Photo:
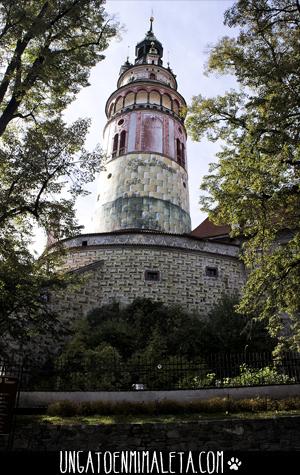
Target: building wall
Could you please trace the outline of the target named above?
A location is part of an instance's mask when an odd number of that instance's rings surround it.
[[[99,182],[99,191],[96,211],[93,222],[94,229],[99,232],[108,232],[118,229],[133,228],[154,229],[166,232],[180,233],[189,233],[191,227],[189,211],[188,178],[186,170],[175,162],[161,155],[146,153],[132,153],[115,158],[108,163],[105,171],[101,172]]]
[[[223,293],[231,294],[239,292],[244,283],[244,269],[242,264],[232,253],[230,246],[223,246],[223,254],[214,253],[199,249],[178,248],[175,241],[173,246],[157,246],[150,235],[148,245],[125,244],[98,245],[82,247],[72,247],[68,252],[65,263],[66,269],[81,269],[78,288],[57,295],[52,300],[52,305],[63,315],[77,318],[85,315],[94,308],[117,301],[127,304],[139,297],[161,301],[168,305],[178,304],[190,312],[196,312],[205,316],[216,302],[220,299]],[[145,281],[145,274],[147,270],[160,272],[160,281]],[[217,268],[217,278],[206,275],[206,267]],[[122,242],[122,236],[118,236],[119,241]],[[68,244],[74,244],[74,240]]]
[[[118,81],[118,87],[120,87],[137,80],[149,79],[151,78],[150,74],[155,74],[156,80],[171,87],[175,89],[177,88],[176,82],[173,74],[168,70],[163,67],[155,65],[143,65],[145,64],[139,66],[135,66],[122,74]]]

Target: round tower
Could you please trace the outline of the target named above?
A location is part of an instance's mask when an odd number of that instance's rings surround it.
[[[109,232],[125,229],[144,229],[176,234],[190,233],[191,229],[190,224],[187,164],[186,155],[186,133],[184,125],[184,117],[181,111],[186,105],[184,98],[178,93],[176,78],[170,67],[163,67],[163,47],[154,35],[152,25],[154,17],[151,17],[149,30],[143,40],[136,45],[136,57],[133,65],[128,60],[122,65],[116,89],[107,100],[106,107],[107,123],[104,130],[104,145],[107,158],[105,169],[100,175],[99,189],[94,225],[96,232]]]

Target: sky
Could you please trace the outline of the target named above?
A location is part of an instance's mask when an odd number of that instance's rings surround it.
[[[121,64],[125,61],[128,54],[130,62],[134,61],[135,44],[143,39],[149,27],[149,19],[152,13],[154,17],[153,29],[156,36],[161,42],[164,48],[164,65],[166,66],[169,58],[171,68],[177,76],[178,90],[189,104],[194,96],[200,94],[206,97],[213,97],[234,88],[234,80],[230,77],[205,76],[204,71],[208,56],[209,47],[215,44],[224,36],[234,36],[234,32],[223,24],[225,10],[234,4],[232,0],[107,0],[105,9],[111,15],[115,15],[123,26],[121,39],[113,39],[104,54],[107,57],[91,70],[90,86],[82,90],[75,101],[67,109],[65,116],[67,122],[72,122],[81,117],[91,117],[92,123],[86,145],[91,150],[102,141],[102,134],[106,121],[105,104],[111,93],[115,90]],[[214,162],[220,145],[203,140],[198,143],[187,140],[187,155],[189,179],[190,205],[192,229],[198,226],[206,216],[200,209],[199,202],[201,179],[208,171],[209,163]],[[77,203],[77,215],[79,224],[84,225],[83,233],[94,232],[91,219],[96,206],[97,179],[88,186],[89,195],[79,199]],[[33,247],[38,253],[44,247],[44,237],[39,233]]]

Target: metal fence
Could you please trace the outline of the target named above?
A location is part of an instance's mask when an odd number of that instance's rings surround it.
[[[214,388],[300,383],[300,353],[289,352],[284,354],[279,358],[274,359],[271,353],[255,353],[229,354],[221,353],[208,355],[195,361],[188,361],[184,358],[176,357],[158,360],[137,359],[126,363],[113,358],[104,360],[94,355],[87,356],[83,358],[59,359],[54,363],[49,363],[39,367],[23,364],[22,391],[97,391],[164,390]],[[2,372],[11,372],[13,364],[2,366]]]

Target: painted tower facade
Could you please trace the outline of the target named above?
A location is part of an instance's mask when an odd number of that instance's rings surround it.
[[[184,125],[184,118],[181,112],[187,103],[177,90],[176,76],[169,67],[163,67],[163,47],[154,35],[152,27],[153,20],[151,16],[149,30],[143,40],[136,45],[136,56],[134,65],[127,60],[121,68],[116,91],[112,93],[106,104],[107,123],[104,132],[104,141],[107,158],[106,169],[100,174],[99,191],[94,222],[95,232],[109,232],[126,229],[156,230],[162,232],[177,234],[189,233],[191,229],[189,209],[188,177],[186,151],[186,133]]]

